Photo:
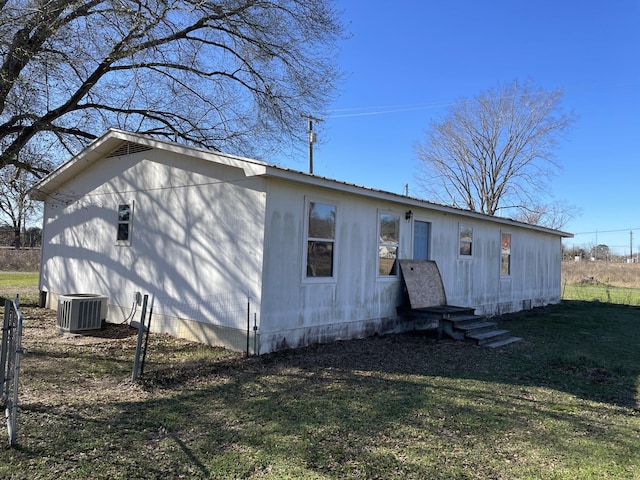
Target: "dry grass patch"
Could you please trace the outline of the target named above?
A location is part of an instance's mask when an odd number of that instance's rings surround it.
[[[597,262],[582,261],[580,262],[569,262],[562,262],[562,283],[575,284],[606,284],[618,287],[636,288],[640,288],[640,264]]]
[[[29,249],[21,249],[17,250],[12,248],[0,248],[0,271],[5,272],[35,272],[39,270],[40,266],[40,257],[41,253],[39,248]]]
[[[601,262],[562,262],[562,299],[567,300],[596,301],[629,305],[640,305],[640,264],[613,263]]]

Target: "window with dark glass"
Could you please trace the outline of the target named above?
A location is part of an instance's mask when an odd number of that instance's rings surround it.
[[[378,276],[388,276],[397,274],[396,267],[396,261],[398,256],[399,238],[400,216],[392,213],[379,213],[379,231]]]
[[[472,256],[473,248],[473,231],[472,227],[465,225],[459,225],[459,256]]]
[[[337,207],[334,205],[310,201],[308,205],[307,255],[306,258],[307,262],[306,277],[332,277],[334,268],[334,256],[336,213]]]
[[[127,242],[130,240],[131,212],[131,204],[120,204],[118,207],[118,215],[117,238],[117,242]]]

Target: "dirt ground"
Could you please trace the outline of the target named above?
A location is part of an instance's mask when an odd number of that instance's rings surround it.
[[[132,401],[146,397],[146,393],[141,386],[129,381],[132,369],[133,359],[137,341],[137,330],[127,325],[119,325],[107,324],[104,329],[91,334],[79,334],[63,333],[56,328],[56,312],[52,310],[24,306],[22,310],[23,316],[22,358],[20,404],[46,408],[53,405],[70,404],[79,401],[86,401],[93,397],[101,402],[127,399]],[[127,367],[120,376],[101,373],[98,363],[94,371],[85,369],[87,363],[77,360],[91,358],[97,361],[112,362],[119,357],[127,358]],[[50,377],[53,371],[59,379],[65,378],[64,387],[60,389],[60,383]]]
[[[202,381],[209,382],[222,370],[250,372],[254,369],[277,368],[278,361],[301,368],[315,369],[318,364],[327,363],[345,367],[362,368],[361,362],[366,363],[366,368],[377,366],[386,369],[397,361],[400,369],[406,369],[407,359],[397,352],[411,352],[429,345],[435,351],[454,359],[469,354],[468,348],[455,341],[437,341],[434,332],[415,333],[411,335],[390,335],[349,342],[342,342],[306,347],[302,355],[290,350],[246,359],[243,353],[208,347],[197,343],[175,338],[165,334],[151,334],[144,377],[135,382],[130,381],[137,340],[138,330],[127,325],[107,324],[104,329],[91,334],[62,333],[55,327],[56,311],[34,307],[24,307],[23,312],[23,347],[24,351],[20,397],[22,404],[43,407],[89,400],[90,395],[101,402],[117,401],[123,402],[162,397],[168,393],[173,385],[196,386]],[[59,379],[50,378],[53,371]]]
[[[39,295],[39,291],[37,286],[24,286],[20,287],[10,286],[0,286],[0,298],[16,299],[15,298],[18,294],[20,298],[24,298],[28,299],[28,302],[32,304],[38,299]]]

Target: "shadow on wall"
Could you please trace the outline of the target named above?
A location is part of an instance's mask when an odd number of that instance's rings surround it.
[[[74,194],[75,200],[67,204],[50,202],[51,215],[46,226],[42,287],[53,294],[74,292],[97,293],[108,296],[110,305],[124,315],[130,309],[136,292],[168,299],[196,299],[226,292],[239,292],[257,299],[261,256],[259,238],[255,231],[265,220],[260,198],[261,192],[250,183],[260,181],[246,178],[239,169],[225,168],[235,174],[235,181],[216,181],[210,177],[206,183],[202,177],[187,171],[180,171],[179,184],[170,179],[171,166],[151,164],[153,168],[161,168],[160,174],[155,173],[148,183],[141,184],[142,172],[139,161],[119,176],[98,187],[94,181],[86,184],[98,188],[89,195],[82,193]],[[116,245],[118,204],[132,203],[131,241],[128,245]],[[204,319],[216,319],[215,307],[208,311],[205,304],[199,308]],[[189,319],[189,311],[177,311],[176,316]],[[238,234],[238,225],[247,225],[247,229]]]

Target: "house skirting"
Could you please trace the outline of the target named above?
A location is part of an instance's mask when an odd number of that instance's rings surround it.
[[[409,320],[396,316],[347,322],[340,322],[315,326],[306,326],[290,329],[266,332],[260,327],[255,332],[251,324],[249,331],[180,318],[154,314],[151,321],[151,332],[165,333],[175,337],[197,342],[212,346],[219,346],[236,351],[246,352],[248,346],[250,355],[267,353],[290,348],[298,348],[314,344],[363,338],[379,335],[437,328],[437,321],[425,319]],[[113,319],[125,317],[123,313],[109,317]],[[109,313],[115,314],[113,306]]]
[[[363,338],[380,335],[438,328],[438,322],[426,318],[420,319],[396,316],[319,325],[312,325],[274,331],[268,331],[260,326],[255,331],[251,325],[248,330],[153,313],[151,320],[151,332],[165,333],[175,337],[197,342],[211,346],[219,346],[236,351],[247,352],[251,355],[267,353],[290,348],[298,348],[314,344]],[[476,314],[490,316],[505,314],[561,302],[559,296],[488,304],[476,307]],[[140,322],[140,310],[132,312],[131,308],[110,304],[108,308],[107,321],[111,323]],[[56,309],[58,301],[58,294],[49,292],[46,297],[46,307]]]
[[[201,343],[206,345],[223,347],[235,351],[239,351],[246,352],[248,346],[250,355],[258,353],[259,337],[251,327],[249,331],[216,324],[200,322],[168,316],[153,314],[151,321],[151,332],[165,333],[178,338]]]
[[[542,298],[520,299],[511,301],[481,305],[474,307],[476,311],[476,314],[490,317],[493,316],[498,316],[521,311],[530,310],[533,308],[546,306],[548,305],[560,303],[561,299],[560,296],[551,296]]]
[[[437,324],[430,320],[406,320],[396,315],[384,318],[370,319],[348,322],[344,322],[313,326],[305,326],[297,328],[270,332],[261,332],[260,339],[260,353],[266,353],[291,348],[297,348],[320,343],[329,343],[334,341],[358,339],[379,335],[437,328]]]
[[[255,332],[252,325],[247,336],[247,329],[239,329],[211,323],[199,322],[156,313],[152,313],[150,324],[151,331],[155,333],[164,333],[179,338],[200,343],[211,346],[221,346],[236,351],[246,352],[249,344],[249,354],[259,353],[259,332]],[[141,311],[139,306],[134,310],[130,307],[124,307],[108,303],[107,322],[115,324],[130,323],[138,324],[141,320]],[[53,310],[57,310],[59,293],[49,292],[41,296],[44,301],[42,306]],[[148,323],[148,310],[146,319]]]

